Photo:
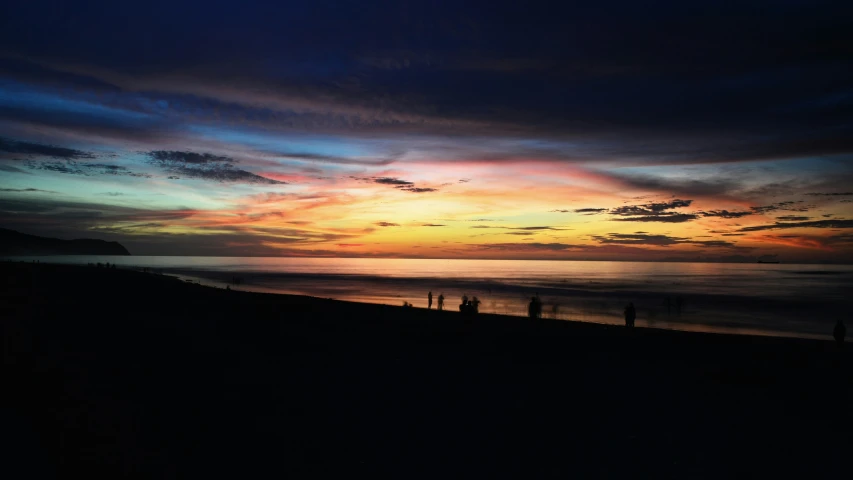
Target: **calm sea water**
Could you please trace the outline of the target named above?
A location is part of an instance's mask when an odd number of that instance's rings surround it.
[[[33,257],[45,261],[78,264],[109,262],[124,267],[146,268],[209,285],[255,291],[298,294],[352,301],[400,305],[405,301],[426,309],[428,291],[433,291],[435,308],[439,294],[445,296],[445,309],[458,310],[461,295],[476,296],[481,300],[481,312],[524,316],[531,296],[538,293],[544,304],[543,317],[611,324],[623,324],[622,310],[629,301],[637,307],[637,325],[686,330],[829,338],[836,319],[845,316],[853,291],[853,265],[827,265],[552,261],[305,258],[219,257],[167,257],[55,256]]]

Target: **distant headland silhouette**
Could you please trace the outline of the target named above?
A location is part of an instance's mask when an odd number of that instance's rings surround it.
[[[12,230],[0,228],[0,255],[117,255],[130,256],[130,252],[120,243],[94,239],[83,239],[65,240],[31,235]]]

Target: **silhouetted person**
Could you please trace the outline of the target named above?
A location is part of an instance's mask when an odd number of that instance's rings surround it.
[[[844,342],[846,334],[846,328],[842,320],[838,318],[838,320],[833,331],[833,335],[836,341],[839,348],[843,347]]]
[[[444,298],[443,293],[439,295],[438,300],[437,309],[439,310],[443,310],[444,304]]]
[[[431,308],[433,297],[431,290],[428,294],[428,309],[432,309]]]
[[[463,305],[468,303],[468,299],[467,295],[464,295],[464,293],[461,299]]]
[[[633,303],[629,303],[624,312],[625,318],[625,323],[627,327],[634,327],[635,320],[636,314],[635,308]]]
[[[541,300],[537,292],[531,299],[530,303],[528,307],[528,316],[531,318],[541,318],[542,308]]]
[[[478,313],[479,305],[481,302],[475,295],[469,303],[472,305],[472,312],[470,313]]]
[[[460,303],[459,308],[460,313],[463,315],[467,315],[471,313],[471,308],[472,308],[470,300],[466,303]]]

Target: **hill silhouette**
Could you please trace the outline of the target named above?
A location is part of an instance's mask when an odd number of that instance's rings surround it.
[[[130,255],[129,251],[119,243],[95,239],[83,239],[65,240],[31,235],[12,230],[0,228],[0,255]]]

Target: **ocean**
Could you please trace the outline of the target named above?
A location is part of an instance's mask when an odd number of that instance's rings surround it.
[[[435,309],[439,295],[445,296],[445,309],[457,311],[462,295],[480,299],[480,312],[525,316],[531,296],[538,295],[543,303],[543,317],[608,324],[624,324],[623,310],[630,301],[635,304],[637,315],[636,326],[694,331],[789,336],[830,339],[835,320],[849,316],[848,304],[853,296],[853,265],[829,265],[639,262],[424,259],[308,258],[133,256],[52,256],[48,257],[16,257],[20,260],[80,264],[110,262],[122,268],[142,268],[211,286],[241,290],[305,295],[351,301],[396,305],[408,302],[419,308],[427,308],[427,293],[433,292]]]

